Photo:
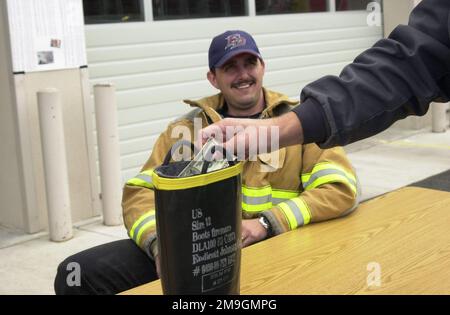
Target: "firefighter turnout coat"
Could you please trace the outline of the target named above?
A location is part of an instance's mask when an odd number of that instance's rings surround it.
[[[289,146],[269,154],[260,154],[254,159],[243,162],[242,185],[242,219],[256,218],[262,214],[270,221],[274,236],[295,229],[307,224],[340,217],[353,211],[357,207],[360,188],[355,172],[341,147],[323,150],[315,144]],[[154,146],[150,157],[138,175],[128,180],[124,187],[122,203],[124,220],[130,238],[151,257],[157,255],[156,229],[152,171],[161,164],[173,144],[182,138],[194,137],[194,123],[199,124],[203,127],[222,118],[216,111],[224,106],[224,99],[222,93],[195,101],[185,100],[186,103],[197,108],[170,124],[165,132],[160,135]],[[274,117],[285,113],[298,103],[281,94],[264,89],[266,107],[261,115],[261,119]]]

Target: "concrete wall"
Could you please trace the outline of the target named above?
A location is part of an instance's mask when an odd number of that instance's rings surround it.
[[[86,69],[68,69],[53,71],[32,72],[23,74],[13,74],[9,40],[6,4],[1,0],[0,5],[0,73],[0,131],[1,142],[0,151],[1,160],[0,167],[0,225],[16,228],[32,234],[47,228],[47,205],[40,134],[40,128],[36,93],[42,89],[50,87],[58,89],[61,93],[66,149],[72,217],[74,223],[100,214],[99,190],[95,176],[95,144],[92,123],[93,108],[89,94],[89,83]]]
[[[23,217],[25,206],[23,195],[23,185],[19,162],[21,160],[18,145],[18,139],[17,126],[11,78],[12,70],[9,45],[9,41],[6,14],[6,7],[4,1],[1,1],[0,6],[0,111],[0,155],[1,159],[0,168],[0,224],[12,227],[22,227],[24,222]]]
[[[383,23],[384,33],[386,37],[398,24],[407,24],[408,22],[409,15],[412,10],[414,6],[414,0],[383,0],[383,11],[384,16]]]
[[[70,198],[73,222],[89,218],[101,214],[98,205],[98,190],[97,183],[91,174],[95,174],[95,159],[90,159],[88,148],[93,149],[92,132],[86,133],[86,116],[91,118],[92,114],[84,111],[92,106],[85,103],[88,98],[84,97],[83,80],[82,69],[68,69],[66,70],[37,72],[15,75],[14,80],[15,84],[8,87],[16,93],[16,102],[11,102],[10,111],[11,121],[16,120],[20,122],[14,126],[22,136],[10,139],[12,146],[20,147],[24,158],[21,160],[19,155],[12,150],[1,155],[8,159],[9,163],[0,163],[1,167],[6,168],[11,174],[14,169],[10,165],[16,166],[19,170],[8,176],[2,176],[1,193],[4,193],[3,189],[8,186],[4,181],[10,177],[17,178],[18,183],[10,189],[14,191],[9,193],[10,203],[6,206],[2,200],[0,224],[19,228],[31,233],[47,228],[47,208],[46,191],[44,174],[37,99],[37,92],[42,89],[50,87],[58,89],[61,93],[64,130],[69,177]],[[2,137],[7,134],[12,134],[7,130],[1,130]],[[2,83],[2,89],[9,89]],[[6,116],[2,114],[2,123]]]
[[[40,222],[41,227],[47,227],[47,208],[41,143],[37,97],[37,92],[42,89],[50,87],[56,88],[61,92],[62,100],[62,107],[66,145],[66,152],[68,167],[70,198],[72,210],[72,218],[74,222],[91,217],[99,213],[93,209],[91,197],[91,187],[89,163],[85,125],[84,102],[81,73],[79,69],[37,72],[26,74],[23,79],[23,86],[16,87],[24,90],[28,113],[31,153],[33,157],[30,161],[34,171],[34,185],[36,192]]]

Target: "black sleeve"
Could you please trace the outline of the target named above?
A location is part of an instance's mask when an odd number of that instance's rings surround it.
[[[322,148],[348,144],[375,134],[387,128],[396,121],[410,115],[423,115],[427,112],[431,101],[448,102],[450,93],[450,55],[449,22],[450,0],[423,0],[412,12],[408,25],[399,25],[387,38],[380,41],[357,57],[354,62],[346,66],[339,76],[326,76],[306,86],[301,93],[302,104],[293,109],[302,124],[306,144],[315,142]]]

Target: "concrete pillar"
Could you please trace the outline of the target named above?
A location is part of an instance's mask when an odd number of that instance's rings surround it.
[[[431,105],[432,117],[432,131],[436,133],[445,132],[447,128],[448,125],[447,116],[448,103],[432,103]]]
[[[96,121],[98,145],[100,169],[102,203],[104,224],[113,226],[122,224],[121,195],[122,197],[120,155],[119,140],[117,122],[117,106],[115,94],[115,87],[111,84],[98,84],[94,86],[94,94],[96,113]]]
[[[38,102],[42,149],[43,155],[44,168],[48,209],[48,217],[50,237],[51,241],[65,241],[73,237],[72,229],[71,208],[70,204],[69,187],[67,163],[65,148],[64,131],[62,114],[60,93],[55,88],[49,88],[38,92]]]

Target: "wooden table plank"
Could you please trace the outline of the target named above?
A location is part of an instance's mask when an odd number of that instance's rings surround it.
[[[311,225],[278,236],[246,248],[242,250],[241,281],[241,294],[450,294],[450,193],[422,188],[406,187],[364,203],[352,214],[347,217]],[[127,291],[122,294],[161,294],[161,284],[159,280]],[[376,271],[372,266],[380,266],[381,286],[368,286],[367,278],[372,279]]]

